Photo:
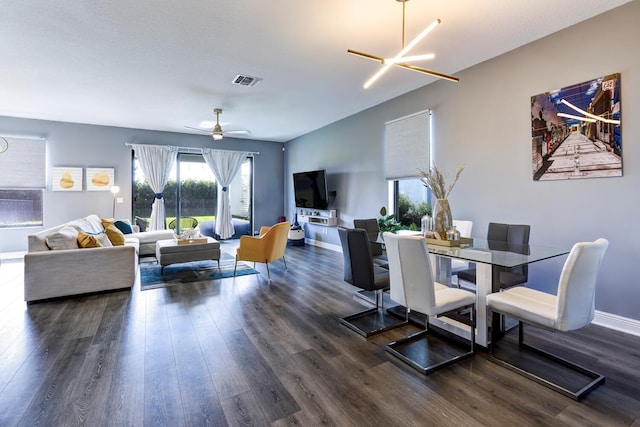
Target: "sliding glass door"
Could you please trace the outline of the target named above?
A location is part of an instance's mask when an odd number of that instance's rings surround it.
[[[178,158],[172,174],[172,181],[174,188],[168,189],[174,195],[174,202],[167,210],[167,220],[169,228],[183,229],[197,227],[200,222],[214,222],[217,205],[217,187],[215,177],[201,155],[197,154],[178,154]]]
[[[179,153],[177,160],[163,193],[168,228],[174,229],[179,233],[181,229],[195,227],[200,229],[202,233],[213,235],[217,205],[217,182],[201,154]],[[243,162],[240,173],[236,177],[230,186],[231,208],[236,234],[232,237],[236,238],[244,234],[250,235],[252,230],[253,170],[253,159],[249,157]],[[155,195],[145,180],[136,158],[134,159],[134,170],[133,207],[134,216],[148,220]]]

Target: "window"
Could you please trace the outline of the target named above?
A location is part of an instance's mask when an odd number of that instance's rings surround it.
[[[43,226],[43,190],[39,189],[0,189],[0,228],[38,226]]]
[[[431,114],[429,110],[420,112],[393,120],[385,124],[385,178],[391,182],[391,204],[397,220],[404,228],[413,229],[420,229],[421,219],[424,215],[431,212],[431,192],[416,176],[418,169],[428,169],[430,164]]]
[[[38,226],[43,226],[43,192],[46,181],[45,173],[46,167],[46,144],[44,139],[40,138],[0,136],[0,189],[0,228]]]
[[[432,207],[431,202],[431,191],[418,179],[407,179],[394,181],[394,202],[396,218],[405,228],[420,230],[421,218],[426,214],[431,214]]]

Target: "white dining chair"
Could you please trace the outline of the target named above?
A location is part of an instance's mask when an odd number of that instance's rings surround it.
[[[424,330],[388,344],[385,350],[424,374],[428,373],[469,357],[475,355],[475,294],[465,290],[444,286],[434,280],[429,254],[425,239],[420,235],[401,235],[387,232],[383,235],[389,261],[390,293],[391,299],[410,310],[426,315]],[[470,348],[467,350],[465,345],[458,340],[453,342],[441,338],[435,339],[432,345],[430,338],[434,331],[429,326],[429,316],[442,317],[457,316],[456,320],[463,322],[465,314],[469,314],[470,338]]]
[[[486,301],[489,317],[492,318],[492,313],[499,313],[518,320],[518,357],[513,356],[502,358],[498,357],[495,352],[496,343],[492,341],[489,345],[489,359],[518,373],[577,400],[604,382],[604,376],[536,347],[524,342],[524,323],[541,327],[555,331],[570,331],[582,328],[593,320],[596,283],[600,265],[608,246],[608,240],[601,238],[593,242],[576,243],[569,254],[560,275],[557,296],[522,286],[514,287],[488,295]],[[566,380],[569,376],[566,372],[558,374],[557,370],[541,363],[529,363],[525,365],[521,362],[528,350],[572,371],[578,378],[572,383]],[[497,325],[491,326],[495,332]]]

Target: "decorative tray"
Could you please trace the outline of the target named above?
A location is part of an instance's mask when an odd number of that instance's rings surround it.
[[[470,246],[474,243],[472,238],[461,237],[460,240],[442,240],[430,238],[426,238],[427,244],[429,244],[449,247]]]
[[[178,245],[193,244],[200,244],[207,243],[208,241],[206,237],[202,238],[196,238],[184,239],[180,238],[176,239]]]

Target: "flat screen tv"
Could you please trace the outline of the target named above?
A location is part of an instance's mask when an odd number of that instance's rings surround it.
[[[325,170],[318,170],[314,171],[293,173],[295,206],[299,208],[307,208],[321,210],[326,210],[328,206],[326,179]]]

